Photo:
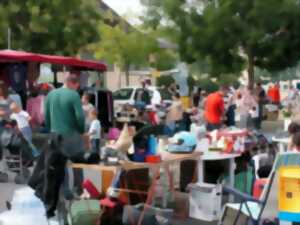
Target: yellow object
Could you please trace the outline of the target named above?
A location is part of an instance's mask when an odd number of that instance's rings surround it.
[[[279,197],[278,195],[279,203],[279,211],[282,211],[292,213],[300,213],[300,166],[286,166],[288,167],[284,167],[280,168],[279,175]]]
[[[182,96],[181,99],[184,109],[186,109],[190,108],[191,104],[191,101],[189,96]]]

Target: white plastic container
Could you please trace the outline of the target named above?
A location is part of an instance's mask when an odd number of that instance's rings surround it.
[[[189,199],[189,216],[192,218],[207,221],[211,221],[218,220],[221,213],[222,192],[222,188],[221,185],[208,184],[204,183],[198,183],[194,184],[190,184],[189,187],[190,192]]]

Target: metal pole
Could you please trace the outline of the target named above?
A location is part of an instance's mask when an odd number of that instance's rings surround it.
[[[7,37],[8,49],[11,49],[11,28],[10,27],[8,28]]]

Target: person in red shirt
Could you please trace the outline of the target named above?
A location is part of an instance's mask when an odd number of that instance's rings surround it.
[[[267,94],[268,98],[271,100],[272,103],[274,96],[274,89],[273,85],[270,85],[268,89]]]
[[[280,87],[279,83],[275,84],[274,86],[270,86],[269,90],[268,91],[268,96],[273,104],[280,104],[281,97],[280,94]]]
[[[280,84],[278,83],[276,83],[274,87],[274,96],[273,103],[276,104],[280,104],[281,97],[280,94]]]
[[[205,116],[206,123],[206,127],[208,131],[212,131],[218,129],[222,126],[222,117],[223,119],[225,109],[224,108],[224,102],[223,97],[225,94],[225,88],[221,88],[220,90],[216,92],[209,95],[206,100],[204,116]]]

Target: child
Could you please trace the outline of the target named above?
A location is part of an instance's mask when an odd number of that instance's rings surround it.
[[[85,95],[84,93],[82,97],[81,101],[82,99],[82,104],[83,110],[85,114],[86,117],[88,117],[90,112],[94,109],[94,107],[90,102],[90,97],[89,95],[85,93]]]
[[[37,157],[39,154],[39,153],[34,146],[32,142],[32,131],[30,126],[29,123],[31,119],[31,118],[27,112],[22,110],[20,106],[19,106],[14,102],[10,104],[10,109],[12,112],[10,119],[16,121],[17,125],[18,128],[21,133],[30,146],[32,150],[32,153],[33,157]]]
[[[88,130],[90,126],[89,115],[91,111],[95,109],[93,105],[90,102],[90,96],[86,93],[84,94],[83,94],[81,99],[82,103],[82,107],[84,112],[85,118],[85,131],[89,131]]]
[[[94,108],[89,114],[89,119],[91,122],[88,134],[90,139],[90,142],[92,150],[93,151],[98,153],[99,151],[100,143],[101,129],[101,125],[99,120],[98,119],[98,114],[96,110]]]

